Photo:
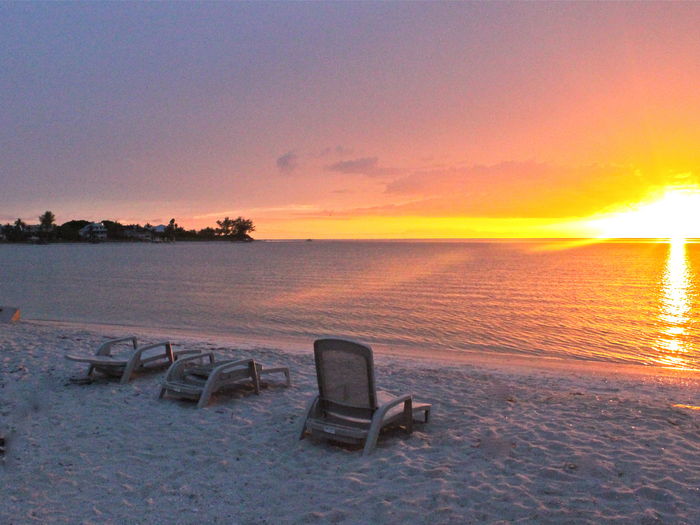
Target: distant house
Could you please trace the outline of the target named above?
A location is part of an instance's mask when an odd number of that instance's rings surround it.
[[[26,240],[32,243],[39,243],[41,239],[40,236],[41,226],[37,224],[38,225],[27,225],[25,229],[23,230],[26,236]]]
[[[152,242],[163,242],[166,240],[167,226],[162,224],[157,226],[151,226],[150,229],[152,233]]]
[[[79,230],[79,234],[80,238],[84,240],[95,241],[103,241],[107,239],[107,230],[102,222],[97,223],[93,222],[93,223],[88,224]]]
[[[152,232],[147,228],[135,225],[124,226],[123,234],[125,238],[134,241],[139,241],[148,242],[152,240]]]

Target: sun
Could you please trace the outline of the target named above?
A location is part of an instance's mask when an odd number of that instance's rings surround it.
[[[587,226],[591,228],[599,237],[610,238],[655,238],[684,239],[694,237],[700,237],[700,188],[672,188],[665,191],[662,196],[653,201],[635,204],[627,207],[625,211],[600,216],[587,222]]]

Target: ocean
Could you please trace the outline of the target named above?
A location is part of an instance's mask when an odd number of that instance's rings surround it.
[[[21,307],[23,318],[135,326],[289,340],[310,340],[319,336],[338,335],[397,349],[522,355],[540,359],[553,358],[593,360],[700,370],[697,291],[700,250],[699,244],[638,242],[600,243],[553,241],[521,242],[415,241],[271,241],[250,243],[195,243],[147,244],[131,243],[24,245],[0,244],[0,304]]]

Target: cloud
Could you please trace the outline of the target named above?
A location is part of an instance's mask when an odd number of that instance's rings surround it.
[[[339,155],[337,156],[345,155],[349,155],[353,153],[352,149],[344,147],[340,145],[333,147],[326,147],[320,152],[319,157],[322,157],[330,155]]]
[[[346,174],[357,174],[366,175],[371,177],[375,176],[394,175],[400,172],[400,170],[393,168],[379,167],[379,161],[378,157],[366,157],[342,161],[326,166],[325,170]]]
[[[291,150],[277,158],[276,163],[279,170],[283,173],[291,173],[297,168],[299,156]]]
[[[377,168],[376,167],[378,162],[378,157],[368,157],[362,158],[338,162],[330,165],[325,168],[330,171],[334,171],[347,174],[366,174]]]

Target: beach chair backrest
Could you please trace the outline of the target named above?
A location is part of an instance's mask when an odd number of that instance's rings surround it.
[[[372,350],[369,346],[348,340],[327,338],[316,340],[314,344],[314,351],[318,384],[321,404],[323,410],[332,412],[336,415],[359,418],[371,418],[377,407]]]

